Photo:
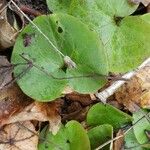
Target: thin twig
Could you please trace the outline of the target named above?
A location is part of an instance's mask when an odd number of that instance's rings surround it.
[[[126,81],[118,81],[114,82],[111,86],[107,88],[103,91],[95,94],[98,99],[99,97],[99,101],[100,100],[104,103],[106,103],[108,97],[109,97],[115,93],[117,89],[121,87]],[[143,68],[149,63],[150,63],[150,58],[149,58],[143,62],[137,69],[122,76],[122,78],[129,80],[130,79],[134,76],[137,72],[138,71]]]

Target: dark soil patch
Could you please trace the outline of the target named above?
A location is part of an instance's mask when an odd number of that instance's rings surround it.
[[[47,8],[46,0],[19,0],[19,2],[32,8],[33,9],[40,11],[42,14],[46,14],[49,13],[48,6]]]

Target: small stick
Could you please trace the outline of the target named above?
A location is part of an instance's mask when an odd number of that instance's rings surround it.
[[[103,91],[95,94],[97,98],[103,102],[105,104],[106,104],[107,98],[114,94],[118,88],[120,88],[126,81],[121,80],[123,81],[118,81],[114,82],[111,86],[107,88]],[[128,80],[132,78],[137,72],[138,71],[143,68],[149,63],[150,63],[150,58],[149,58],[143,62],[137,69],[131,72],[127,73],[126,74],[122,76],[122,78]]]

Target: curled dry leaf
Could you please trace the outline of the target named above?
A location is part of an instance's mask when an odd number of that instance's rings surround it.
[[[26,122],[10,124],[0,129],[0,150],[37,150],[38,141],[38,137],[36,131],[35,132],[35,127],[33,125],[30,121],[26,121]]]
[[[145,7],[149,5],[150,4],[150,0],[131,0],[129,1],[135,4],[137,4],[142,3]]]
[[[6,8],[7,2],[8,1],[4,0],[0,2],[0,48],[1,50],[4,49],[8,48],[14,45],[14,43],[18,34],[22,29],[24,25],[24,21],[22,15],[15,10],[15,11],[12,10],[7,7]],[[21,27],[17,26],[17,19],[15,17],[16,15],[19,16],[19,17],[21,21]]]
[[[150,66],[146,66],[138,72],[136,76],[134,77],[120,88],[115,94],[115,96],[118,102],[122,104],[128,108],[131,112],[137,111],[137,109],[136,104],[137,105],[143,108],[150,108],[150,75]]]
[[[84,106],[90,105],[90,104],[94,102],[95,99],[96,101],[96,96],[95,98],[94,94],[89,95],[91,94],[80,94],[76,92],[71,92],[73,93],[66,94],[66,96],[65,96],[67,100],[79,102]]]
[[[59,109],[60,105],[59,100],[58,102],[54,102],[46,103],[35,102],[31,104],[26,107],[19,113],[10,117],[7,121],[3,122],[6,124],[22,121],[34,120],[41,121],[49,121],[49,125],[50,131],[54,134],[56,134],[59,129],[61,125],[61,118],[59,114]]]
[[[0,90],[0,126],[2,126],[8,122],[8,121],[11,117],[11,116],[16,114],[22,111],[24,108],[25,107],[33,102],[30,98],[23,94],[23,93],[20,89],[16,84],[13,84],[12,86],[6,89],[2,90]]]

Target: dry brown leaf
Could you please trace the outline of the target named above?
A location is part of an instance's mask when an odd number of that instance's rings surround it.
[[[0,90],[0,126],[4,125],[11,116],[14,115],[19,112],[23,110],[24,108],[25,107],[33,102],[31,99],[31,98],[28,97],[24,94],[23,93],[20,89],[16,84],[13,84],[12,86],[6,89],[2,90]]]
[[[118,90],[115,94],[115,97],[119,103],[123,104],[125,106],[132,112],[136,111],[138,107],[135,106],[137,105],[143,108],[150,108],[150,93],[149,95],[150,89],[150,66],[146,66],[146,67],[139,71],[135,77],[134,77],[120,88]]]
[[[23,110],[19,113],[10,117],[9,119],[2,123],[4,124],[8,124],[16,122],[31,120],[35,120],[44,122],[45,121],[49,121],[49,127],[53,134],[56,134],[59,129],[61,125],[61,118],[59,114],[59,106],[60,108],[59,100],[58,102],[54,102],[46,103],[35,102],[24,108],[26,109]]]
[[[26,121],[26,122],[10,124],[0,129],[0,150],[37,150],[38,140],[37,132],[35,131],[35,127],[33,125],[30,121]]]
[[[129,1],[135,4],[137,4],[142,3],[145,7],[149,5],[150,4],[150,0],[131,0]]]
[[[144,108],[150,109],[150,91],[146,92],[146,93],[142,95],[141,100],[141,107]]]
[[[150,3],[147,7],[147,13],[150,13]]]
[[[9,10],[11,10],[7,7],[4,7],[7,5],[7,1],[5,0],[4,0],[0,2],[0,49],[5,49],[10,47],[13,46],[15,41],[18,34],[22,29],[24,25],[24,21],[22,15],[16,11],[11,11],[14,13],[9,13],[8,9]],[[17,21],[14,16],[16,16],[11,14],[15,13],[18,14],[18,15],[22,22],[22,27],[20,28],[15,27],[15,25],[13,25],[10,23],[10,19],[14,21],[11,22],[13,22]],[[9,20],[8,18],[9,15]]]
[[[12,76],[13,66],[10,64],[5,56],[0,56],[0,90],[4,88],[6,85],[12,81]]]
[[[116,140],[115,141],[113,146],[113,150],[122,150],[124,143],[124,138],[122,137]],[[116,137],[121,136],[125,133],[121,130],[120,129],[116,135]]]
[[[80,94],[76,92],[71,92],[73,93],[66,94],[65,98],[68,100],[73,101],[79,102],[84,106],[90,105],[90,104],[94,102],[95,99],[96,101],[96,97],[95,96],[91,94],[92,95],[88,94]]]

